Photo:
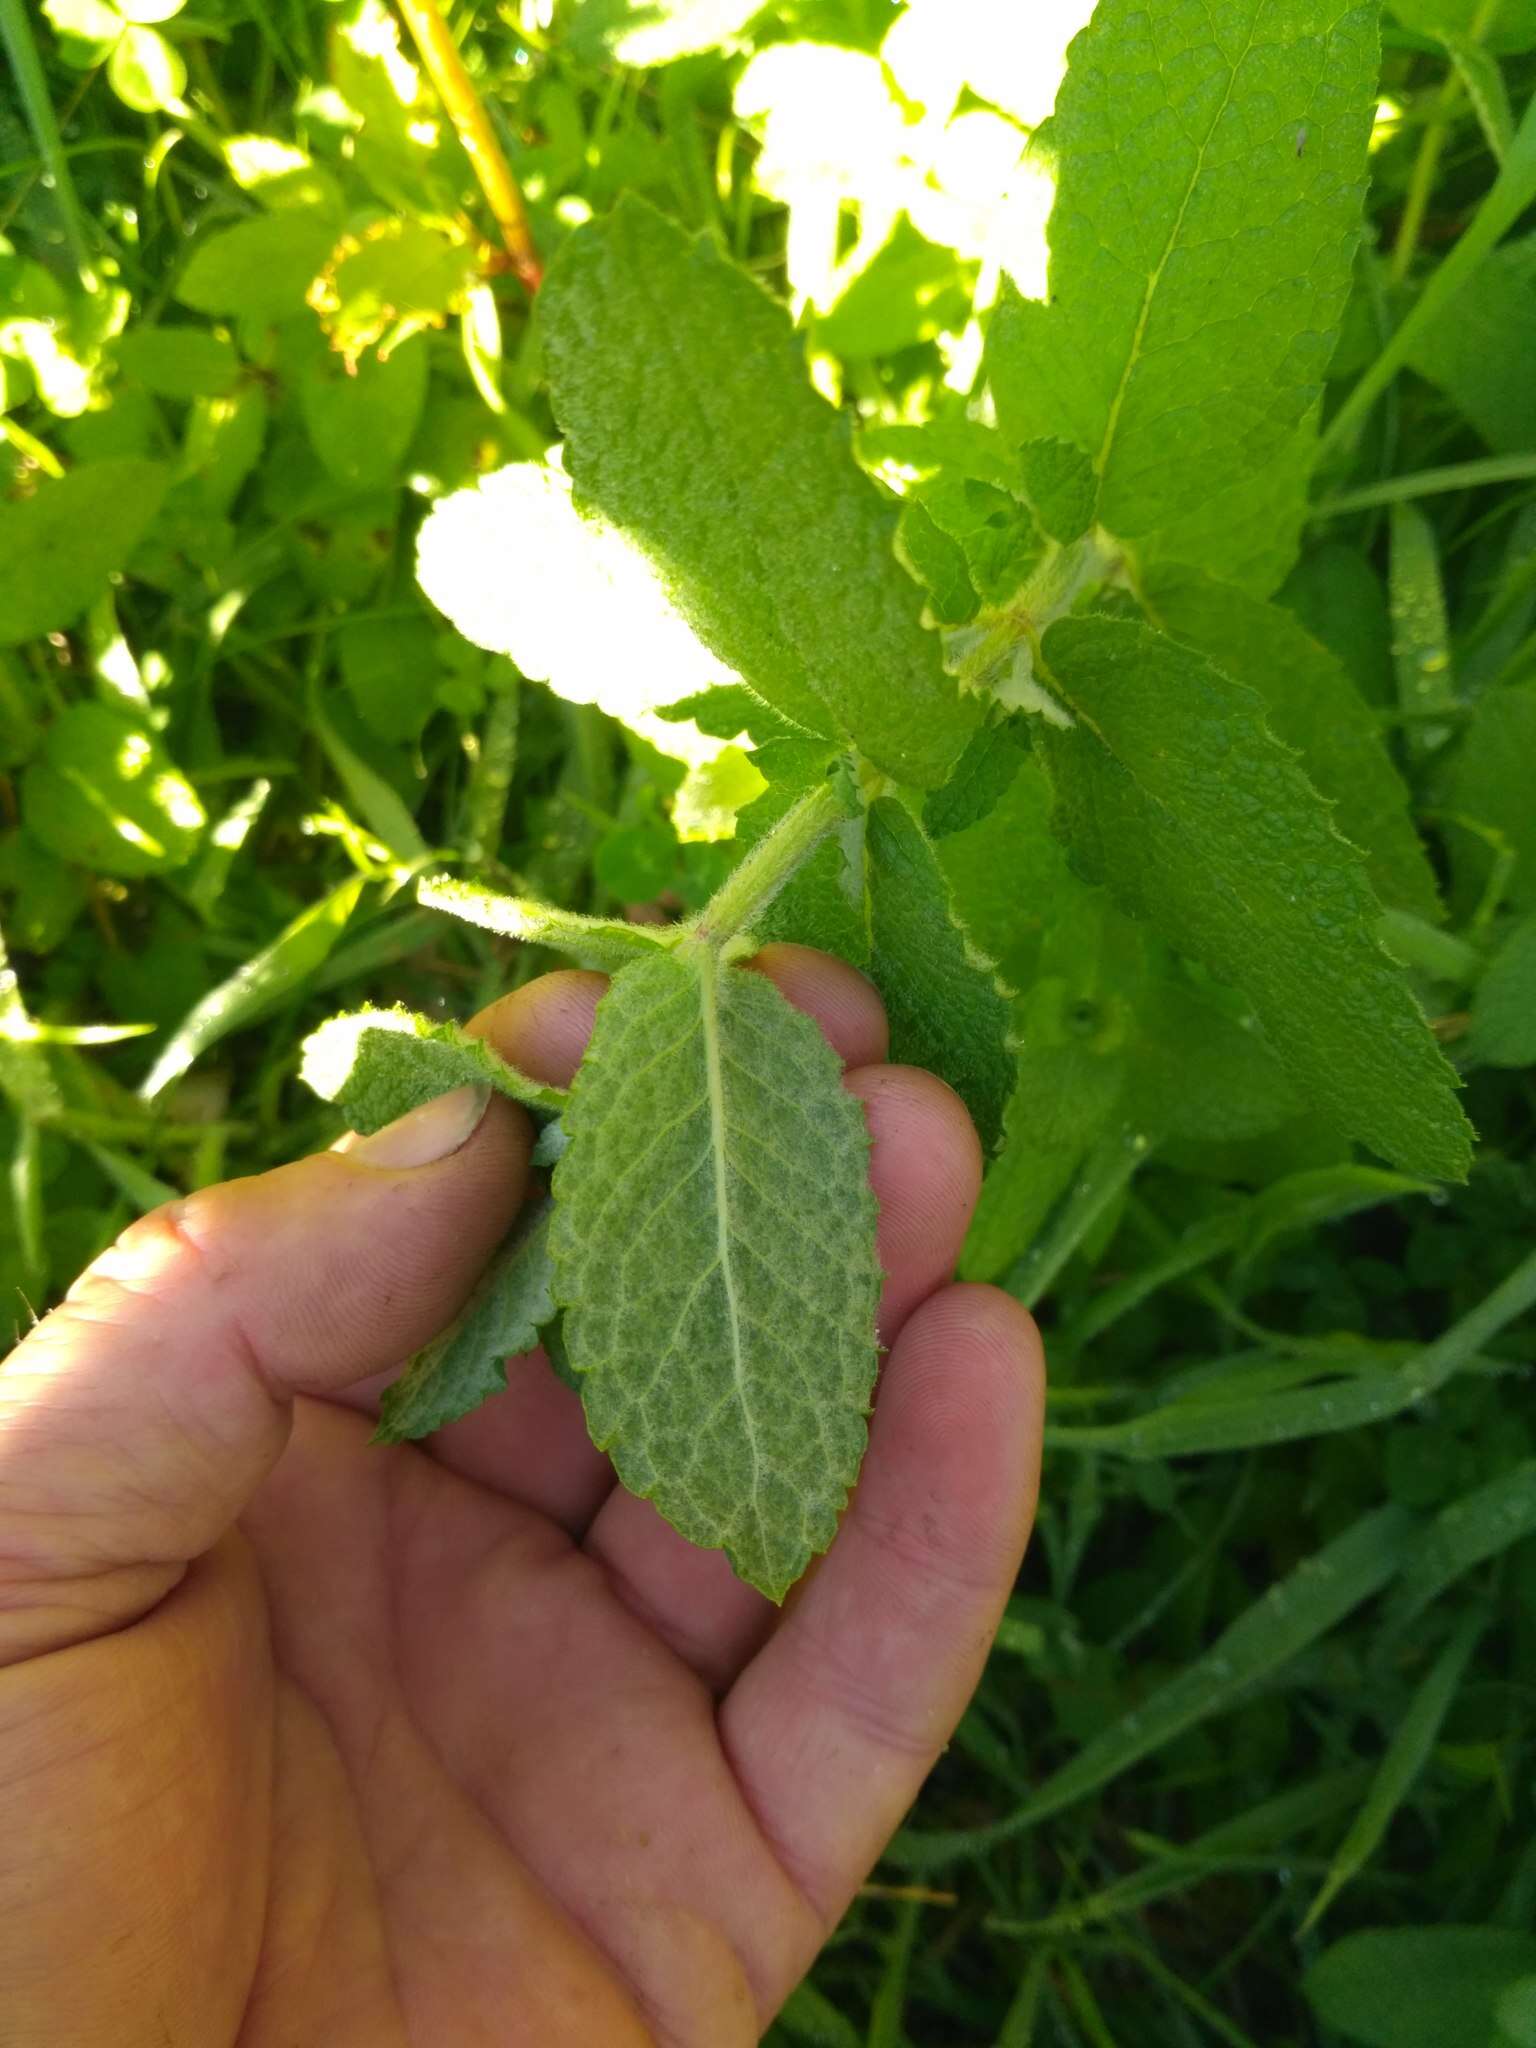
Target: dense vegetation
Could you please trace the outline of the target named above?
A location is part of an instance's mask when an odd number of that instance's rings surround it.
[[[1037,1307],[1054,1371],[1041,1527],[976,1703],[889,1860],[776,2026],[785,2043],[1519,2047],[1536,2041],[1536,1443],[1528,1413],[1536,1227],[1536,230],[1536,10],[1525,0],[1399,0],[1378,31],[1371,6],[1223,0],[1212,39],[1246,21],[1270,64],[1227,97],[1279,151],[1181,200],[1176,158],[1209,84],[1204,8],[1105,0],[1047,127],[1082,0],[1016,10],[981,0],[514,0],[451,20],[466,71],[424,65],[382,0],[0,0],[0,873],[6,1181],[0,1281],[20,1323],[144,1208],[328,1142],[339,1122],[300,1081],[303,1041],[332,1013],[385,1004],[458,1020],[604,930],[522,912],[522,940],[439,917],[416,887],[440,873],[642,934],[700,911],[783,814],[830,788],[858,828],[865,923],[852,922],[829,838],[752,928],[830,945],[882,981],[903,1049],[956,1081],[996,1155],[963,1267]],[[819,480],[744,569],[732,523],[688,512],[691,481],[738,450],[834,436],[801,366],[875,482]],[[1219,252],[1117,393],[1079,469],[1142,220],[1167,203]],[[901,503],[826,728],[813,658],[845,598],[794,546],[822,515],[878,539]],[[1271,203],[1311,297],[1252,284],[1272,255],[1240,232]],[[1009,608],[1027,571],[1038,618],[1078,612],[1025,637]],[[752,608],[767,566],[794,630]],[[1106,695],[1098,667],[1132,645],[1132,680]],[[1086,548],[1133,534],[1132,570]],[[1047,309],[1043,223],[1060,175]],[[673,569],[665,595],[623,534]],[[1116,799],[1084,733],[1114,751]]]

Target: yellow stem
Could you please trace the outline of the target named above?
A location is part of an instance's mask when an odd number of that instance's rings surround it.
[[[514,271],[531,294],[537,290],[543,274],[521,193],[478,92],[463,63],[458,49],[435,0],[396,0],[423,63],[466,151],[491,211],[498,225]]]

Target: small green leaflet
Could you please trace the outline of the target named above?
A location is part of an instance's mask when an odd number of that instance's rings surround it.
[[[1291,755],[1265,729],[1261,700],[1195,654],[1136,622],[1086,618],[1059,621],[1044,637],[1047,680],[1077,721],[1068,731],[1042,724],[1042,742],[1057,798],[1055,823],[1087,874],[1106,883],[1126,911],[1152,920],[1168,942],[1243,991],[1296,1086],[1337,1124],[1407,1173],[1458,1180],[1467,1172],[1471,1134],[1453,1096],[1454,1081],[1399,970],[1382,954],[1374,934],[1378,913],[1357,854],[1335,832],[1327,810]]]
[[[993,319],[987,365],[1002,428],[1016,443],[1053,435],[1091,452],[1100,481],[1098,517],[1107,529],[1148,553],[1201,565],[1263,596],[1285,575],[1301,526],[1323,380],[1346,300],[1359,232],[1377,74],[1376,8],[1350,0],[1230,0],[1146,7],[1139,0],[1103,0],[1076,42],[1048,134],[1060,174],[1050,226],[1050,302],[1007,295]]]
[[[925,797],[922,814],[923,825],[931,839],[937,840],[966,829],[991,814],[1012,784],[1030,745],[1027,723],[1021,717],[995,716],[972,737],[948,781]]]
[[[70,704],[50,726],[37,757],[25,769],[22,804],[30,831],[54,856],[104,874],[134,878],[183,865],[196,849],[207,820],[196,793],[167,756],[157,736],[116,709],[97,702]]]
[[[921,595],[892,553],[895,513],[853,460],[845,423],[812,391],[786,314],[706,239],[693,240],[638,198],[625,197],[612,214],[575,231],[553,264],[539,298],[545,361],[578,501],[627,533],[653,560],[675,605],[710,648],[779,711],[810,732],[840,731],[889,774],[922,787],[941,782],[977,720],[942,669],[939,642],[920,625]]]
[[[1306,773],[1320,794],[1334,802],[1337,829],[1366,854],[1371,880],[1384,903],[1435,921],[1441,913],[1433,870],[1412,819],[1409,791],[1386,749],[1376,717],[1340,663],[1287,612],[1195,571],[1169,567],[1149,572],[1142,590],[1150,617],[1166,632],[1203,654],[1232,679],[1252,687],[1264,700],[1268,724],[1277,738],[1300,754]]]
[[[16,645],[48,631],[69,626],[106,587],[110,575],[124,567],[158,511],[172,477],[165,465],[136,458],[83,464],[60,479],[40,479],[30,497],[0,505],[0,646]]]
[[[566,1353],[578,1376],[593,1441],[610,1452],[621,1479],[696,1544],[723,1548],[738,1574],[776,1600],[830,1541],[862,1456],[876,1363],[874,1316],[881,1281],[873,1247],[874,1199],[867,1182],[868,1139],[860,1106],[842,1087],[838,1060],[811,1019],[792,1008],[764,976],[721,965],[706,948],[637,963],[617,976],[603,1003],[565,1115],[571,1141],[554,1174],[556,1212],[551,1238]]]
[[[528,1078],[503,1060],[486,1041],[472,1036],[454,1021],[436,1021],[398,1007],[391,1009],[366,1009],[332,1018],[308,1037],[303,1046],[301,1077],[319,1096],[338,1105],[353,1131],[370,1134],[450,1090],[465,1085],[485,1085],[546,1116],[558,1115],[565,1106],[566,1092]]]
[[[593,968],[609,972],[668,948],[681,935],[679,927],[648,927],[570,912],[533,900],[506,895],[443,875],[424,879],[418,886],[418,898],[424,907],[440,910],[501,936],[558,950]]]
[[[416,1355],[404,1373],[383,1394],[374,1442],[389,1443],[420,1438],[460,1418],[506,1388],[506,1359],[531,1351],[555,1312],[551,1291],[553,1272],[547,1245],[553,1204],[547,1199],[530,1205],[476,1287],[455,1324]]]
[[[992,961],[971,942],[927,833],[896,798],[880,796],[860,817],[850,818],[804,864],[753,929],[760,941],[789,940],[833,953],[871,976],[883,997],[890,1028],[889,1058],[927,1067],[961,1095],[988,1152],[1001,1138],[1003,1109],[1014,1082],[1010,1002]],[[765,747],[754,757],[770,780],[769,790],[742,815],[743,838],[756,845],[799,797],[826,774],[827,755],[813,744],[784,741]]]
[[[1004,1110],[1014,1083],[1015,1063],[1010,1041],[1010,1001],[997,982],[994,965],[973,947],[959,923],[934,852],[920,826],[897,800],[884,796],[870,807],[865,822],[865,862],[871,973],[887,1008],[891,1059],[926,1067],[949,1083],[967,1105],[985,1149],[990,1152],[1000,1140]]]

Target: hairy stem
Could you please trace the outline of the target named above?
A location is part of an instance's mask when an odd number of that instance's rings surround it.
[[[683,945],[717,947],[751,927],[820,842],[846,818],[845,804],[829,780],[810,792],[790,809],[772,831],[744,857],[698,918]]]

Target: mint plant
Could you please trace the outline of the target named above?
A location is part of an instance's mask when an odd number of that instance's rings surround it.
[[[1464,1177],[1471,1145],[1449,1068],[1382,933],[1384,906],[1432,923],[1439,899],[1380,729],[1339,660],[1269,600],[1294,561],[1319,448],[1319,402],[1357,251],[1378,54],[1371,9],[1234,0],[1220,14],[1100,0],[1038,147],[1056,166],[1048,295],[1006,289],[986,341],[987,408],[948,436],[913,434],[900,506],[861,467],[844,422],[812,388],[785,313],[715,245],[632,197],[572,235],[550,269],[538,306],[543,355],[577,519],[640,552],[669,610],[721,669],[705,688],[660,711],[748,751],[763,791],[740,811],[741,859],[701,911],[671,927],[582,919],[459,882],[429,883],[424,901],[614,973],[560,1123],[550,1197],[525,1221],[458,1328],[415,1362],[384,1408],[387,1439],[438,1427],[501,1385],[496,1362],[559,1318],[553,1351],[624,1482],[776,1599],[829,1540],[858,1468],[876,1366],[874,1220],[862,1123],[816,1030],[744,963],[776,936],[826,947],[870,974],[889,1010],[892,1057],[929,1066],[964,1098],[994,1163],[976,1237],[1024,1243],[1058,1191],[1056,1166],[1111,1136],[1110,1189],[1170,1132],[1202,1129],[1201,1098],[1218,1131],[1311,1115],[1421,1181]],[[945,842],[985,822],[1027,778],[1066,862],[1054,881],[1125,955],[1117,1000],[1140,1015],[1138,1058],[1074,1072],[1052,1050],[1128,1033],[1112,1002],[1054,1000],[1045,976],[1026,1007],[977,940],[944,862]],[[345,1037],[354,1059],[323,1088],[361,1125],[490,1066],[459,1033],[365,1017],[326,1026],[308,1049],[313,1080]],[[483,599],[428,526],[422,562],[434,600],[493,649]],[[497,1083],[547,1112],[549,1093],[508,1074]],[[1017,847],[1019,887],[1041,857]]]

